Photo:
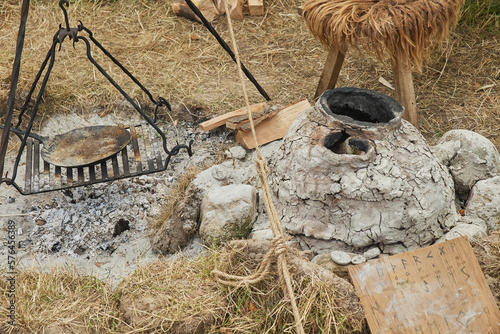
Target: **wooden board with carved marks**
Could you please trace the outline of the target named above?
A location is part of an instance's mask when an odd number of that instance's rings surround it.
[[[394,334],[415,333],[423,334],[468,333],[489,334],[500,333],[500,313],[472,249],[466,237],[462,237],[457,239],[396,255],[370,261],[360,265],[349,267],[349,272],[357,292],[363,304],[368,322],[372,333],[390,333]]]

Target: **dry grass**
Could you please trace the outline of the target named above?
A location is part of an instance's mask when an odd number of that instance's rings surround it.
[[[164,223],[168,222],[174,211],[175,206],[177,205],[179,201],[183,199],[186,190],[191,181],[203,170],[207,168],[195,166],[190,168],[184,173],[180,176],[176,183],[169,189],[169,192],[161,212],[159,216],[153,221],[151,221],[149,227],[151,234],[155,235]]]
[[[217,330],[224,333],[292,333],[295,325],[295,320],[289,304],[284,296],[276,264],[274,261],[270,270],[271,274],[260,282],[252,286],[236,288],[228,288],[229,315]],[[310,276],[296,270],[292,266],[291,270],[293,286],[299,312],[303,317],[303,326],[306,333],[357,333],[362,332],[364,323],[358,321],[347,308],[339,306],[339,299],[345,297],[340,294],[333,285],[319,280],[316,276]],[[221,250],[218,254],[217,269],[233,275],[245,276],[254,273],[266,250],[254,253],[250,251],[243,251],[236,243]]]
[[[47,274],[28,271],[18,274],[18,317],[19,331],[38,332],[43,329],[64,324],[76,332],[128,332],[139,331],[159,325],[173,327],[183,312],[200,312],[200,303],[217,304],[214,315],[219,327],[229,333],[282,332],[291,326],[292,317],[281,300],[282,296],[276,274],[255,288],[233,290],[230,294],[209,280],[208,274],[219,255],[213,255],[209,258],[168,263],[159,263],[139,269],[125,280],[118,290],[113,290],[92,277],[82,277],[71,271],[53,271]],[[234,64],[203,26],[172,15],[169,1],[145,0],[123,0],[117,1],[77,0],[68,8],[72,27],[78,19],[94,32],[94,36],[142,82],[155,96],[162,96],[173,102],[202,106],[207,114],[220,114],[242,107],[243,103]],[[466,22],[453,32],[441,49],[434,52],[421,73],[414,76],[422,132],[431,143],[448,130],[459,128],[472,130],[484,135],[500,147],[500,62],[498,11],[488,14],[491,9],[476,10],[489,1],[468,0],[471,15],[461,21]],[[312,99],[327,54],[310,34],[295,8],[302,4],[299,0],[266,0],[266,15],[261,17],[246,17],[244,21],[234,23],[236,36],[243,61],[276,103],[285,105],[294,100],[305,97]],[[83,43],[77,43],[74,51],[70,42],[65,42],[56,59],[56,65],[51,76],[38,121],[55,113],[88,113],[94,108],[111,108],[124,99],[92,67],[84,56]],[[64,20],[55,0],[38,0],[31,3],[18,91],[20,99],[25,96],[59,25]],[[349,315],[334,307],[335,293],[331,288],[303,277],[296,277],[297,292],[303,293],[300,309],[312,311],[305,321],[310,333],[320,332],[319,323],[346,332],[355,325],[349,323]],[[338,86],[354,86],[372,89],[394,96],[394,92],[377,81],[381,76],[391,81],[392,75],[389,63],[381,63],[366,55],[349,52],[340,75]],[[0,101],[5,101],[8,92],[18,26],[21,0],[5,0],[0,2]],[[143,296],[155,296],[174,311],[155,307],[153,317],[141,319],[134,318],[134,307],[129,315],[114,302],[117,297],[122,307]],[[95,51],[95,57],[134,98],[144,101],[146,97],[99,53]],[[498,243],[490,240],[494,261],[481,261],[482,268],[493,280],[490,285],[498,284]],[[229,36],[225,18],[214,20],[214,26],[227,41]],[[248,84],[251,104],[264,99]],[[5,325],[5,298],[0,298],[0,324]],[[253,265],[241,257],[244,266],[235,265],[234,272],[243,272]],[[5,296],[6,283],[3,277],[0,281],[0,296]],[[179,195],[189,182],[188,176],[179,185]],[[175,305],[174,301],[188,301],[190,305]],[[209,291],[213,296],[201,295],[198,291]],[[180,276],[183,286],[179,289]]]
[[[209,272],[213,268],[215,259],[211,255],[193,260],[182,258],[169,261],[158,261],[141,267],[122,281],[117,288],[117,293],[120,297],[120,313],[127,325],[122,328],[124,333],[142,332],[153,333],[167,332],[174,333],[203,333],[203,328],[208,327],[224,318],[227,306],[223,292],[209,276]]]
[[[92,276],[80,276],[75,270],[67,268],[54,268],[47,272],[41,272],[37,270],[23,270],[15,277],[16,297],[16,317],[15,328],[7,324],[9,311],[8,306],[10,299],[7,294],[9,285],[5,278],[12,276],[0,271],[0,333],[7,333],[108,333],[115,333],[119,323],[115,297],[111,289],[104,283]]]
[[[142,0],[101,1],[77,0],[69,8],[70,25],[75,26],[77,18],[94,32],[94,36],[144,84],[156,96],[162,96],[173,102],[201,106],[207,115],[221,114],[244,106],[234,64],[208,31],[201,25],[172,15],[168,1]],[[456,128],[468,129],[484,135],[500,147],[500,82],[499,47],[498,11],[492,1],[467,0],[461,26],[453,32],[441,49],[435,50],[421,73],[415,73],[415,85],[422,133],[432,142],[446,131]],[[311,100],[321,73],[326,54],[318,41],[309,33],[296,9],[302,1],[271,0],[266,2],[266,15],[261,17],[247,17],[242,21],[233,23],[243,62],[276,103],[285,105],[304,96]],[[74,112],[87,113],[94,108],[112,108],[124,98],[86,61],[83,42],[76,43],[76,50],[72,49],[71,42],[65,41],[61,51],[57,53],[56,62],[39,116],[39,120],[56,112]],[[59,23],[64,22],[56,1],[38,0],[31,5],[19,85],[19,97],[25,96],[48,48]],[[348,55],[340,75],[338,86],[354,86],[372,89],[394,96],[394,92],[378,82],[380,75],[392,83],[392,71],[389,62],[381,63],[368,56],[352,51]],[[0,100],[7,96],[20,12],[20,0],[11,0],[0,3],[0,13],[5,19],[0,24]],[[101,54],[94,49],[94,58],[135,98],[144,102],[145,96],[126,77]],[[212,23],[226,41],[229,35],[225,18],[221,17]],[[250,103],[256,103],[264,100],[248,81]]]
[[[484,274],[485,274],[488,284],[496,300],[498,306],[500,309],[500,265],[499,267],[500,259],[500,231],[497,231],[473,244],[474,250]]]

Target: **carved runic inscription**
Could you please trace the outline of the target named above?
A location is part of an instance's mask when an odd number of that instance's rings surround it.
[[[466,236],[457,239],[396,255],[370,261],[360,265],[349,267],[349,272],[357,292],[363,304],[368,322],[372,333],[389,333],[393,334],[414,333],[424,334],[487,333],[500,333],[500,313]]]

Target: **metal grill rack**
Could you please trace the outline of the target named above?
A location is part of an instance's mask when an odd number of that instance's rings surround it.
[[[104,160],[86,166],[74,167],[61,167],[50,164],[41,158],[41,142],[33,137],[28,139],[22,161],[26,164],[20,168],[19,175],[24,175],[24,187],[15,182],[13,184],[19,192],[25,195],[65,189],[143,175],[163,171],[167,168],[170,158],[161,148],[162,139],[153,128],[145,121],[138,125],[132,125],[125,129],[131,133],[131,140],[120,152]]]
[[[171,110],[169,102],[161,97],[155,98],[138,80],[93,37],[93,33],[80,22],[76,28],[71,28],[65,6],[69,6],[69,0],[59,0],[59,5],[63,12],[65,21],[65,28],[61,25],[54,36],[51,47],[33,83],[18,117],[17,125],[12,124],[15,95],[19,73],[26,21],[28,16],[29,0],[23,0],[21,15],[21,21],[16,48],[16,53],[11,80],[11,88],[7,105],[7,116],[0,138],[0,183],[14,186],[19,192],[25,195],[64,189],[104,182],[158,172],[165,170],[172,156],[177,155],[181,149],[186,149],[188,154],[192,155],[191,147],[192,141],[188,144],[177,144],[170,151],[167,147],[167,136],[156,124],[158,108],[164,106]],[[84,164],[73,167],[60,167],[69,165],[42,160],[41,137],[31,133],[38,109],[54,63],[57,46],[61,47],[66,39],[85,44],[87,58],[94,66],[123,96],[141,116],[141,125],[129,125],[130,142],[123,148],[110,152],[115,155],[103,160],[99,157],[95,160],[86,160]],[[130,78],[149,98],[155,106],[153,119],[149,117],[113,79],[92,56],[91,42]],[[5,159],[8,148],[10,132],[17,133],[21,142],[12,170],[4,175]],[[38,85],[40,86],[32,107],[30,102]],[[29,120],[24,130],[22,130],[23,116],[27,116]],[[38,84],[44,72],[43,81]],[[24,175],[24,181],[18,182]],[[79,33],[86,33],[86,37]],[[25,114],[30,110],[30,115]]]

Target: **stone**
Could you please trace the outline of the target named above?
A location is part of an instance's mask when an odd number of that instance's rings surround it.
[[[265,240],[273,240],[274,236],[272,230],[270,229],[263,229],[265,230],[261,230],[253,231],[251,232],[248,238],[250,239]]]
[[[469,240],[474,240],[479,239],[487,235],[486,232],[486,224],[481,225],[473,224],[459,224],[450,231],[437,240],[436,243],[439,243],[457,238],[464,236],[467,236]]]
[[[368,91],[349,88],[339,88],[324,93],[315,105],[298,115],[282,142],[269,161],[270,173],[269,180],[279,215],[286,233],[302,237],[316,253],[326,252],[335,243],[337,249],[357,250],[378,246],[383,250],[387,244],[391,252],[430,245],[444,234],[441,224],[448,215],[456,212],[454,182],[449,172],[432,153],[421,133],[409,123],[401,119],[402,107],[398,102],[384,95]],[[374,106],[374,110],[366,113],[365,109]],[[367,105],[359,105],[359,101],[368,101]]]
[[[230,185],[217,188],[208,191],[201,203],[200,216],[200,225],[199,234],[206,244],[219,244],[230,240],[246,238],[249,234],[256,215],[256,190],[253,186],[240,184],[242,185]]]
[[[357,255],[353,257],[352,256],[351,263],[355,265],[359,264],[364,263],[367,261],[366,257],[362,255]]]
[[[341,251],[332,251],[330,254],[330,256],[333,262],[340,265],[347,265],[351,263],[351,257],[348,253]]]
[[[226,152],[226,156],[230,159],[234,158],[235,159],[243,160],[246,156],[247,152],[246,151],[243,147],[238,145],[230,148]]]
[[[368,260],[373,259],[378,257],[381,253],[380,249],[378,247],[375,247],[371,248],[362,254]]]
[[[310,261],[328,270],[341,277],[347,277],[348,275],[348,270],[346,265],[340,265],[334,262],[331,257],[329,253],[325,253],[321,254],[318,254]]]
[[[499,229],[500,219],[500,175],[486,180],[478,181],[472,189],[465,207],[465,216],[476,217],[482,220],[486,223],[488,230],[487,232],[490,233]]]
[[[476,182],[496,176],[500,174],[500,155],[492,142],[480,134],[471,131],[458,129],[446,132],[436,145],[432,149],[434,153],[449,170],[454,180],[456,192],[462,199],[466,199],[467,195]]]

